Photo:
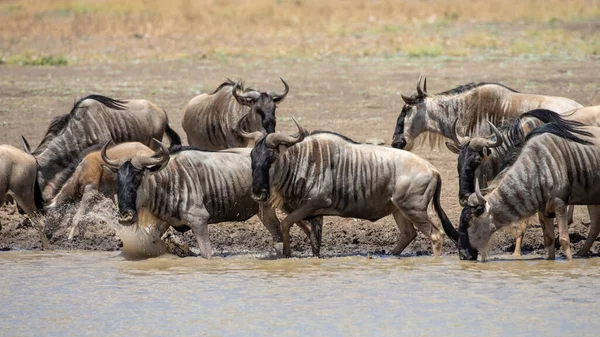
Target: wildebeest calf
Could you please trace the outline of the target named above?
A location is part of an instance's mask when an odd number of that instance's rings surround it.
[[[71,240],[79,223],[83,217],[90,209],[92,198],[99,193],[106,197],[113,197],[117,192],[117,188],[114,171],[103,169],[104,163],[102,159],[100,148],[86,155],[77,166],[73,174],[62,187],[57,196],[52,199],[50,204],[46,209],[54,209],[68,203],[80,202],[78,210],[73,218],[71,228],[68,239]],[[114,146],[108,149],[107,153],[111,158],[115,158],[119,163],[123,163],[128,160],[136,156],[151,156],[154,152],[150,147],[138,142],[126,142]]]

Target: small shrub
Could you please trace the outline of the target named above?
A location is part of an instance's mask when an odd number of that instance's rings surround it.
[[[64,66],[68,64],[66,57],[62,56],[45,55],[45,56],[19,55],[11,55],[6,58],[5,61],[8,64],[17,64],[23,66]]]
[[[434,45],[432,46],[428,46],[410,47],[405,49],[405,51],[409,57],[436,57],[442,55],[443,50],[440,46]]]

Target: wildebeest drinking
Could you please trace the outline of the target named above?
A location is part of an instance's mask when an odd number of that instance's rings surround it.
[[[502,227],[538,212],[544,233],[544,240],[549,259],[554,259],[554,224],[548,218],[556,216],[559,229],[559,241],[568,259],[572,258],[568,229],[568,218],[567,205],[588,205],[591,221],[590,232],[582,250],[588,250],[600,231],[600,171],[600,149],[597,139],[600,135],[600,127],[582,127],[578,135],[556,123],[549,123],[533,130],[527,137],[519,155],[514,157],[516,162],[497,177],[492,184],[491,192],[484,197],[477,184],[475,192],[469,198],[467,206],[462,211],[458,232],[449,234],[459,241],[459,254],[462,259],[476,259],[478,251],[486,261],[491,234]]]

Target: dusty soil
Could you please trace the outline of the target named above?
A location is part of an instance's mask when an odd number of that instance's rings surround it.
[[[295,116],[306,128],[333,130],[359,141],[374,137],[382,138],[389,147],[396,119],[402,105],[400,93],[412,94],[418,74],[422,72],[429,78],[428,91],[438,92],[472,81],[498,81],[521,91],[571,97],[585,105],[597,105],[600,100],[600,88],[597,84],[597,75],[600,71],[598,60],[555,61],[538,59],[457,60],[394,58],[330,59],[317,61],[301,60],[252,61],[233,59],[222,63],[207,60],[162,62],[149,64],[52,67],[25,67],[0,65],[0,142],[20,146],[20,135],[25,135],[33,145],[40,141],[50,120],[57,115],[68,113],[75,99],[91,93],[98,93],[117,98],[145,98],[153,101],[169,113],[171,125],[185,138],[180,123],[183,106],[195,95],[212,90],[226,77],[245,79],[247,84],[266,90],[281,90],[280,75],[290,84],[291,91],[277,111],[279,131],[293,131],[290,117]],[[45,228],[19,215],[14,206],[3,206],[0,210],[0,221],[3,227],[0,236],[0,249],[68,249],[119,250],[122,244],[116,234],[112,206],[104,200],[84,222],[74,240],[70,242],[67,238],[72,210],[66,211],[64,216],[45,220]],[[386,254],[393,248],[398,234],[392,218],[388,217],[375,222],[326,216],[323,234],[323,252],[325,256],[355,254]],[[211,238],[216,254],[231,254],[268,251],[272,244],[270,237],[256,217],[246,222],[211,225]],[[443,183],[442,205],[453,223],[457,224],[461,209],[456,198],[458,187],[455,156],[445,149],[422,148],[414,151],[428,160],[442,173]],[[583,207],[577,207],[571,238],[575,251],[582,245],[589,227],[589,219]],[[541,231],[536,218],[526,235],[523,247],[524,253],[545,254]],[[495,235],[494,252],[509,253],[514,249],[513,234],[503,232]],[[420,233],[418,237],[405,251],[406,255],[431,254],[430,244]],[[303,234],[294,227],[292,243],[295,254],[311,254]],[[171,233],[191,246],[196,245],[190,232],[185,234]],[[455,249],[447,239],[444,250],[445,254],[455,254]],[[600,254],[600,243],[591,247],[594,254]],[[432,211],[431,216],[438,222]]]

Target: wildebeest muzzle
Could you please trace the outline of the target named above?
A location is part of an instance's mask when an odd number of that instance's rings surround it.
[[[266,202],[269,196],[269,194],[267,190],[263,188],[264,189],[261,189],[257,192],[252,191],[252,198],[257,202]]]
[[[137,215],[131,210],[126,210],[128,211],[121,212],[119,218],[119,223],[124,226],[129,226],[136,222],[137,220]]]
[[[391,143],[392,147],[399,149],[403,149],[405,148],[407,143],[405,138],[403,137],[405,136],[397,136],[399,137],[394,137],[392,144]]]

